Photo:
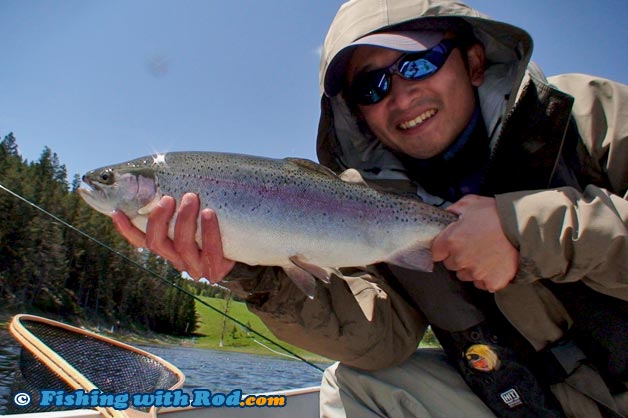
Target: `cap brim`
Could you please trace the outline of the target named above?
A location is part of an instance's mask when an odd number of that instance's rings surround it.
[[[359,46],[374,46],[406,52],[420,52],[431,48],[440,42],[444,38],[444,33],[439,31],[408,31],[404,32],[392,32],[374,33],[360,38],[339,51],[328,66],[325,76],[324,87],[325,93],[329,96],[335,96],[342,90],[346,68],[351,58],[353,51]]]

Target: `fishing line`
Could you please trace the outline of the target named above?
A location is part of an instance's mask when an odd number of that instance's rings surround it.
[[[92,241],[145,272],[175,288],[181,292],[191,297],[203,305],[224,316],[267,342],[272,344],[294,357],[311,366],[321,372],[325,371],[318,366],[302,357],[285,347],[260,333],[228,314],[212,306],[187,290],[170,281],[164,277],[132,259],[105,243],[95,238],[25,198],[9,189],[0,183],[0,188],[25,203],[36,209],[80,235]]]
[[[274,350],[271,348],[265,345],[261,342],[255,339],[253,339],[253,343],[254,342],[266,349],[278,355],[293,359],[297,359],[296,358],[284,353]]]

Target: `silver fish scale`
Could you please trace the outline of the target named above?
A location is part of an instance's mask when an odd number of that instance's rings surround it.
[[[335,177],[310,170],[284,160],[247,156],[235,154],[205,153],[186,153],[166,153],[165,163],[156,168],[159,185],[164,194],[179,197],[186,191],[200,190],[201,198],[207,202],[202,207],[211,207],[209,203],[216,203],[218,212],[224,207],[238,207],[254,211],[257,206],[251,204],[252,199],[260,199],[266,196],[277,194],[281,200],[333,207],[335,210],[346,211],[353,216],[362,217],[366,216],[375,223],[392,220],[405,223],[413,223],[425,221],[433,222],[440,220],[444,226],[451,222],[453,218],[450,214],[413,200],[389,194],[384,194],[367,187],[346,183]],[[323,218],[330,214],[322,212]]]
[[[331,175],[308,169],[289,161],[228,154],[206,153],[170,153],[165,155],[165,163],[155,167],[159,186],[163,194],[175,196],[178,200],[185,191],[198,191],[202,207],[210,207],[216,211],[226,237],[236,236],[268,240],[268,231],[272,231],[273,238],[285,242],[308,242],[314,237],[318,238],[316,246],[320,246],[319,241],[340,242],[363,251],[386,247],[386,251],[397,246],[397,240],[412,237],[415,241],[418,235],[425,232],[424,223],[432,224],[436,222],[440,229],[450,221],[443,212],[409,199],[378,192],[370,188],[344,182]],[[240,241],[227,239],[226,247],[237,246],[229,241]],[[306,245],[302,252],[315,250]],[[264,231],[261,235],[255,231]]]

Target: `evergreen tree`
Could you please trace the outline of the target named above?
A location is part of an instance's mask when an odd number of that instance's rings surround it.
[[[22,272],[23,261],[21,255],[28,235],[24,227],[33,214],[32,210],[5,191],[0,191],[0,295],[7,306],[11,307],[26,299],[24,284],[28,283]],[[25,194],[29,188],[29,174],[24,162],[17,152],[17,144],[12,133],[5,137],[0,146],[0,184],[21,195]]]
[[[128,328],[142,327],[156,331],[181,335],[192,333],[197,326],[194,300],[156,279],[126,260],[4,192],[0,191],[0,307],[24,312],[33,309],[71,318],[78,317],[107,326],[115,324]],[[19,155],[16,139],[11,132],[0,143],[0,184],[40,206],[89,235],[117,249],[122,255],[191,290],[203,288],[212,290],[211,286],[195,284],[181,278],[179,273],[163,260],[145,251],[140,253],[127,243],[115,230],[110,219],[89,208],[76,194],[81,179],[75,175],[69,191],[66,167],[60,163],[59,156],[46,146],[37,162],[28,163]]]
[[[5,136],[3,140],[0,144],[0,160],[6,156],[10,155],[14,156],[18,156],[18,149],[17,142],[12,132]]]

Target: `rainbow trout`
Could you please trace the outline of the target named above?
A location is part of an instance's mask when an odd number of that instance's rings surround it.
[[[250,265],[280,266],[295,283],[310,297],[314,296],[316,278],[326,281],[337,268],[363,266],[384,262],[416,270],[431,271],[433,266],[430,250],[431,241],[443,228],[456,219],[455,215],[415,200],[377,191],[360,182],[342,180],[352,176],[337,175],[327,168],[308,160],[290,158],[274,159],[234,154],[203,152],[172,152],[165,154],[140,158],[127,162],[90,171],[82,178],[90,187],[77,190],[84,201],[98,211],[110,216],[115,209],[124,212],[135,226],[145,232],[148,215],[163,195],[170,195],[179,202],[184,193],[193,192],[199,196],[202,208],[213,208],[218,218],[225,257]],[[170,238],[174,230],[174,218],[170,226]],[[200,234],[195,237],[200,246]]]

